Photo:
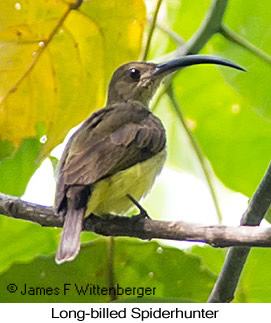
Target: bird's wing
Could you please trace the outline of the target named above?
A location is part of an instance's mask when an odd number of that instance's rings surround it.
[[[73,136],[67,146],[60,161],[60,165],[58,183],[56,198],[56,207],[59,208],[62,201],[65,196],[67,187],[75,185],[80,185],[87,186],[92,184],[103,178],[125,169],[154,155],[163,149],[165,145],[165,132],[160,120],[153,115],[150,111],[140,104],[133,102],[122,103],[109,108],[105,108],[93,114]],[[131,103],[131,107],[126,106]]]

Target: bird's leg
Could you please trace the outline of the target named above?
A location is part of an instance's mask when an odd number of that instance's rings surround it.
[[[127,194],[127,196],[135,206],[139,209],[140,213],[136,215],[135,214],[132,218],[136,220],[138,220],[146,218],[151,219],[146,210],[139,204],[137,200],[136,200],[129,194]]]

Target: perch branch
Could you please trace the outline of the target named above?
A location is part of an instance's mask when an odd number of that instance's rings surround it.
[[[136,220],[132,217],[111,216],[101,217],[93,215],[85,219],[84,226],[84,230],[107,236],[127,236],[150,240],[155,238],[162,239],[184,241],[204,242],[215,247],[246,246],[271,247],[271,228],[266,229],[257,227],[242,226],[238,227],[224,226],[211,226],[181,222],[159,221],[147,219],[140,220]],[[10,217],[31,221],[39,224],[43,226],[62,227],[63,223],[63,219],[55,213],[54,208],[33,204],[11,196],[0,194],[0,213]]]

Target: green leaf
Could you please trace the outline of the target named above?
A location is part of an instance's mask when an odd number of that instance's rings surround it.
[[[271,222],[271,206],[270,206],[266,214],[265,215],[265,220],[269,222],[270,224]]]
[[[176,1],[172,2],[168,1],[169,3],[167,7],[168,21],[174,31],[180,35],[186,40],[188,40],[200,26],[204,17],[205,17],[206,13],[210,6],[212,0],[195,0],[191,2],[190,0],[185,0],[181,1]]]
[[[241,279],[237,288],[233,302],[243,302],[252,303],[256,302],[269,303],[271,302],[271,275],[269,265],[271,261],[271,251],[267,248],[253,248],[250,253],[242,274]],[[222,268],[225,258],[226,250],[212,248],[207,246],[205,247],[192,247],[191,254],[200,256],[204,267],[209,269],[212,272],[218,275]]]
[[[53,228],[45,228],[31,222],[0,216],[0,245],[2,246],[0,254],[0,271],[1,273],[9,268],[12,264],[21,262],[23,263],[27,263],[33,260],[33,258],[40,254],[45,255],[51,255],[56,249],[60,229],[57,230]]]
[[[57,228],[41,227],[40,225],[27,221],[0,216],[0,245],[2,246],[0,254],[0,273],[8,269],[11,265],[19,263],[30,263],[37,255],[50,255],[56,252],[59,241],[61,229]],[[88,242],[97,238],[96,234],[88,232],[82,232],[81,237],[81,242]]]
[[[264,118],[269,121],[269,128],[271,120],[271,102],[270,91],[271,75],[270,71],[271,65],[262,60],[261,58],[254,55],[245,49],[224,39],[224,37],[215,37],[211,44],[212,52],[236,61],[247,69],[247,73],[245,77],[238,75],[233,77],[230,72],[225,70],[223,74],[229,84],[235,88],[251,106],[251,108]],[[270,18],[271,2],[267,0],[262,1],[244,0],[230,2],[225,19],[225,24],[235,31],[239,35],[253,44],[271,56]]]
[[[225,260],[225,256],[227,251],[227,249],[212,248],[213,247],[207,246],[202,247],[196,246],[195,246],[191,248],[190,252],[192,255],[196,255],[200,257],[204,267],[208,268],[210,271],[216,275],[218,275],[221,270]]]
[[[167,152],[168,154],[167,159],[167,163],[169,166],[178,170],[186,171],[197,174],[198,176],[202,176],[202,169],[199,163],[198,158],[196,154],[191,145],[191,142],[172,108],[171,103],[168,96],[164,95],[161,99],[154,113],[161,119],[166,130],[167,140]],[[191,123],[191,128],[193,125],[193,120],[188,120],[189,123]]]
[[[251,196],[259,184],[269,163],[271,147],[271,128],[269,123],[261,117],[252,109],[244,101],[235,91],[226,84],[221,76],[217,71],[215,67],[209,67],[203,66],[187,69],[182,73],[177,74],[174,84],[179,100],[186,117],[193,126],[192,130],[198,140],[203,151],[211,163],[216,174],[227,186],[248,196]],[[231,71],[233,77],[239,72]],[[247,74],[242,73],[244,80]],[[168,144],[174,144],[174,141]]]
[[[271,142],[270,112],[269,93],[270,75],[268,66],[250,53],[227,41],[220,35],[215,35],[204,49],[204,53],[215,54],[231,59],[247,68],[248,72],[244,73],[223,67],[199,66],[188,68],[178,73],[174,80],[174,84],[179,101],[187,121],[188,125],[196,137],[203,151],[219,179],[230,188],[249,196],[253,194],[265,172],[270,160]],[[268,9],[271,5],[269,1],[266,5],[251,1],[247,2],[242,0],[230,2],[226,12],[225,21],[228,25],[256,45],[260,44],[262,49],[271,53],[271,44],[267,26],[269,22]],[[194,1],[185,0],[168,7],[169,21],[174,31],[180,34],[183,38],[188,39],[196,31],[209,7],[211,1]],[[172,120],[167,127],[168,133],[169,160],[170,164],[181,169],[185,169],[200,175],[195,155],[191,152],[191,146],[187,145],[187,139],[182,130],[177,129],[176,120]],[[165,109],[166,105],[162,105],[160,110]]]
[[[156,242],[142,242],[130,239],[119,238],[115,240],[114,263],[115,283],[124,288],[129,287],[138,289],[136,295],[119,295],[120,300],[132,297],[144,302],[142,288],[148,288],[155,293],[147,297],[165,298],[165,302],[169,298],[192,300],[203,303],[207,298],[216,277],[203,267],[199,257],[187,254],[180,250],[170,247],[162,246]],[[0,276],[0,285],[5,287],[1,290],[0,302],[109,302],[109,295],[91,295],[88,289],[86,295],[79,295],[77,289],[86,288],[91,284],[101,287],[108,287],[108,268],[107,260],[108,244],[106,239],[102,238],[84,245],[79,255],[75,261],[61,265],[56,265],[53,257],[38,257],[30,263],[13,265],[10,269]],[[44,287],[59,288],[59,294],[37,296],[29,295],[23,295],[19,292],[24,289],[24,283],[29,287]],[[19,290],[15,293],[11,294],[6,290],[6,286],[11,283],[16,284]],[[64,284],[69,284],[70,290],[64,295]]]
[[[269,268],[271,260],[271,253],[270,249],[266,248],[253,248],[249,256],[240,281],[234,301],[234,302],[261,303],[271,303],[271,273]]]
[[[12,155],[12,154],[15,150],[15,147],[10,141],[6,140],[2,140],[4,141],[0,141],[0,162],[3,159],[8,157]]]
[[[40,152],[42,145],[37,138],[29,138],[24,140],[19,148],[9,157],[0,161],[0,175],[1,179],[0,184],[0,192],[13,195],[20,196],[24,193],[27,184],[30,178],[39,165],[36,160]]]

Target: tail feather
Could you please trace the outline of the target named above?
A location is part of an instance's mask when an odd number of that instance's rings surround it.
[[[72,261],[77,255],[80,249],[80,237],[84,218],[85,208],[81,208],[77,210],[75,209],[68,209],[66,216],[65,214],[65,219],[60,243],[56,255],[55,260],[58,265],[67,261]]]

